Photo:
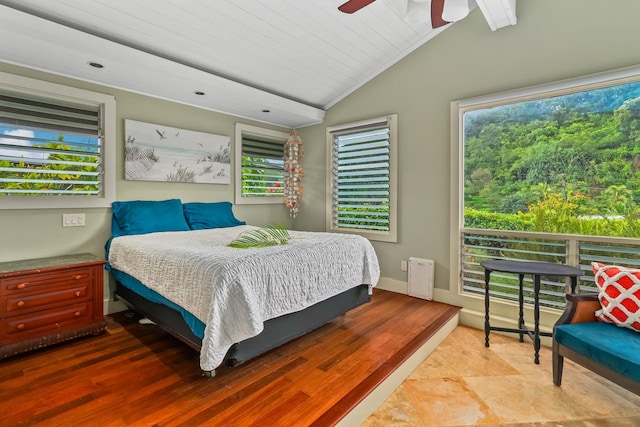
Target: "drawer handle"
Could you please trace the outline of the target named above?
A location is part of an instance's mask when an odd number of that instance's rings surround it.
[[[78,274],[74,276],[75,281],[76,280],[78,280],[82,279],[83,276],[80,274]]]
[[[26,288],[28,283],[20,283],[15,287],[18,289],[22,289]]]
[[[25,328],[26,325],[23,323],[21,323],[17,325],[17,329],[21,330]]]
[[[77,291],[74,293],[76,297],[80,297],[81,295],[81,291]]]
[[[21,307],[25,306],[25,301],[20,301],[16,303],[17,307]]]
[[[81,316],[82,313],[80,311],[76,311],[75,313],[74,311],[74,316],[77,317]]]

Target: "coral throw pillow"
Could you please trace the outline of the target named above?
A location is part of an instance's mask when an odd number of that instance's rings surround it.
[[[599,290],[599,298],[601,306],[601,310],[596,311],[596,316],[599,321],[611,323],[640,332],[640,269],[635,269],[592,262],[592,267],[595,277],[595,282]]]

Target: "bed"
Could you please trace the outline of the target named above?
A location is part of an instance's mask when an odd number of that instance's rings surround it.
[[[378,260],[369,241],[359,236],[346,234],[290,231],[292,238],[287,244],[256,248],[231,248],[226,246],[240,234],[257,228],[236,219],[229,202],[207,203],[183,203],[177,200],[113,202],[112,236],[107,243],[107,267],[116,280],[116,294],[135,310],[178,338],[200,351],[200,366],[205,376],[214,376],[216,368],[222,364],[234,366],[317,328],[352,309],[367,302],[380,274]]]

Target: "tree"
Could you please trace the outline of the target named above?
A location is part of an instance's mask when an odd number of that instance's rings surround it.
[[[82,174],[81,172],[89,172],[93,174],[98,171],[99,157],[96,153],[88,151],[86,155],[61,153],[60,151],[72,151],[71,147],[64,144],[64,135],[60,135],[57,140],[37,147],[52,151],[46,156],[47,160],[56,162],[42,164],[35,162],[31,162],[27,159],[17,162],[5,160],[0,161],[0,167],[12,170],[0,171],[0,178],[5,178],[9,180],[2,183],[2,188],[9,190],[25,190],[24,193],[17,192],[13,193],[0,193],[4,195],[47,195],[47,190],[66,191],[84,191],[95,192],[99,191],[99,175]],[[92,182],[79,184],[77,181]],[[86,165],[78,165],[78,163],[86,163]]]
[[[632,192],[624,185],[610,185],[603,193],[606,200],[607,213],[621,215],[625,215],[635,207],[635,204],[631,198]]]

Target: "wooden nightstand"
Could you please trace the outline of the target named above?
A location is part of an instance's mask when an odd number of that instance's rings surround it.
[[[106,261],[91,254],[77,254],[64,256],[6,262],[0,262],[0,359],[81,336],[99,333],[106,329],[106,322],[103,315],[103,266]]]

